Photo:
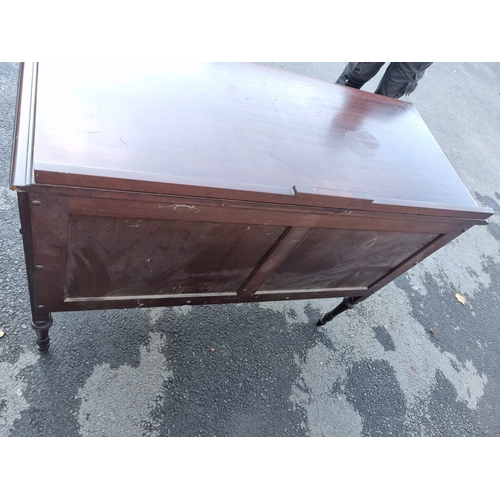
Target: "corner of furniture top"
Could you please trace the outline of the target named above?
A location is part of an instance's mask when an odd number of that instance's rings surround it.
[[[21,62],[19,69],[18,85],[12,148],[10,179],[10,188],[17,191],[26,186],[33,184],[33,154],[35,107],[36,89],[38,65],[34,62]]]

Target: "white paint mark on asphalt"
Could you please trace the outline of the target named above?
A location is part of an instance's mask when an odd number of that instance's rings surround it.
[[[0,437],[4,437],[8,436],[16,420],[21,418],[22,411],[29,409],[29,405],[24,396],[27,384],[23,379],[21,372],[26,368],[35,364],[37,360],[36,354],[29,351],[23,351],[16,363],[0,362],[0,369],[1,378],[0,391]]]
[[[138,367],[123,365],[116,369],[112,369],[107,363],[96,366],[92,374],[78,393],[81,403],[78,413],[78,421],[81,436],[131,436],[156,435],[154,419],[151,414],[162,403],[163,383],[174,375],[167,367],[165,358],[161,351],[163,344],[158,334],[150,333],[150,345],[140,347],[140,362]],[[153,429],[148,431],[145,427],[146,422],[151,423]]]

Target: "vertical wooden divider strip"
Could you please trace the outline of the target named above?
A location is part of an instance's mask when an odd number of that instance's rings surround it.
[[[244,283],[238,291],[239,296],[252,296],[272,274],[284,261],[298,244],[304,239],[311,229],[302,227],[290,227],[285,232],[283,236],[264,258],[261,263],[250,276],[246,283]]]

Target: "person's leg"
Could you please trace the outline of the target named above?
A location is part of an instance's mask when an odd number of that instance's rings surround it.
[[[385,63],[383,62],[349,62],[336,82],[338,84],[360,89],[365,83],[375,76],[380,69]]]
[[[433,63],[427,62],[391,62],[383,76],[375,92],[377,94],[395,98],[399,98],[404,95],[408,95],[416,89],[418,82],[423,76],[426,69]]]

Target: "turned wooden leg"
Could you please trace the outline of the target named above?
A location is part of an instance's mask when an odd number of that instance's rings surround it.
[[[52,325],[53,321],[50,313],[43,316],[32,317],[31,325],[34,330],[35,330],[37,339],[36,341],[38,349],[42,352],[48,351],[50,343],[49,333],[49,329]]]
[[[324,325],[338,315],[343,312],[354,307],[358,303],[365,299],[365,297],[346,297],[336,308],[329,312],[325,314],[322,318],[317,321],[316,326],[322,326]]]

